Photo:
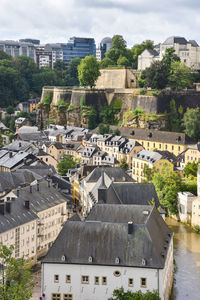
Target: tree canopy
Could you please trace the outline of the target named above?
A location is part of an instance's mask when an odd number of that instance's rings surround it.
[[[187,110],[184,115],[183,118],[183,124],[185,128],[185,132],[188,136],[197,140],[200,138],[200,109],[198,108],[190,108],[192,109],[187,108]]]
[[[64,155],[63,159],[62,160],[58,162],[57,166],[58,170],[58,173],[63,176],[66,176],[68,170],[72,168],[75,168],[77,162],[74,160],[73,159],[70,155]]]
[[[5,268],[2,273],[3,280],[0,281],[0,298],[3,300],[11,299],[20,300],[28,300],[31,298],[34,285],[32,278],[31,271],[31,266],[28,261],[23,258],[25,257],[16,259],[12,257],[14,247],[10,246],[9,248],[1,243],[0,246],[0,255],[1,263]]]
[[[155,289],[153,292],[147,291],[144,293],[143,294],[140,290],[136,292],[129,291],[125,292],[123,288],[119,288],[119,289],[114,290],[113,295],[114,296],[108,299],[109,300],[160,300],[160,298],[157,291]]]
[[[95,82],[100,75],[99,66],[99,65],[96,59],[93,55],[89,55],[91,56],[87,56],[83,59],[82,59],[80,64],[78,67],[78,75],[79,81],[82,86],[90,86],[90,88],[91,88],[95,86]]]

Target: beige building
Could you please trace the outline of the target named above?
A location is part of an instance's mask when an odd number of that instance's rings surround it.
[[[189,146],[187,150],[186,148],[185,155],[185,165],[189,162],[193,162],[198,163],[196,162],[200,161],[200,152],[197,146],[198,145],[193,145],[195,146]]]
[[[9,192],[1,197],[0,210],[0,240],[3,244],[8,245],[15,245],[14,252],[15,259],[16,258],[24,256],[30,259],[33,264],[36,262],[37,258],[45,254],[55,240],[67,218],[66,201],[67,201],[57,189],[53,187],[52,182],[44,180],[40,182],[35,181],[31,185]]]
[[[156,171],[160,172],[164,166],[166,166],[170,169],[173,170],[176,159],[174,155],[167,151],[156,151],[142,150],[139,152],[133,157],[132,162],[132,178],[138,182],[142,182],[146,179],[144,175],[144,169],[145,165],[152,169],[154,167]]]

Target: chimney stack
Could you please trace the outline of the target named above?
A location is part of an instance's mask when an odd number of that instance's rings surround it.
[[[128,234],[132,234],[133,232],[133,222],[131,221],[129,222],[128,223]]]
[[[19,197],[19,194],[20,192],[18,188],[16,192],[17,192],[17,197]]]
[[[12,158],[12,152],[9,152],[9,158]]]
[[[30,201],[29,200],[25,200],[24,205],[25,203],[25,208],[28,209],[30,209]]]
[[[32,193],[32,186],[30,184],[30,193]]]
[[[22,145],[21,142],[19,142],[19,149]]]
[[[5,213],[5,206],[4,202],[1,202],[0,205],[0,214],[4,215]]]
[[[37,183],[37,191],[39,191],[39,183]]]
[[[11,213],[11,203],[12,202],[8,201],[5,203],[6,207],[6,211],[9,213]]]
[[[50,189],[50,179],[46,180],[48,181],[48,186]]]

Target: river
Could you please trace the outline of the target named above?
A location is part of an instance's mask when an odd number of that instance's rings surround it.
[[[177,271],[175,272],[173,292],[172,293],[172,300],[200,300],[200,235],[193,232],[191,228],[174,220],[170,218],[167,218],[166,221],[168,225],[174,233],[174,256],[176,263],[177,267]]]

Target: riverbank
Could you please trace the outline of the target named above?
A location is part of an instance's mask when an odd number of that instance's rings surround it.
[[[175,220],[171,218],[166,218],[166,222],[171,229],[174,233],[174,258],[176,262],[177,268],[174,278],[174,284],[172,293],[171,300],[200,300],[199,288],[200,280],[200,235],[194,232],[192,228]]]

